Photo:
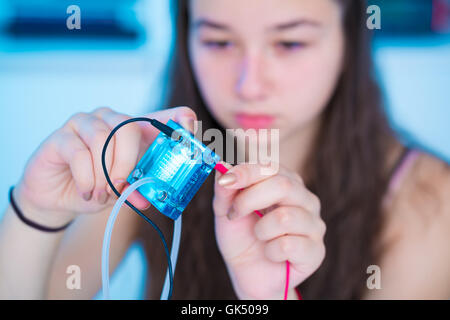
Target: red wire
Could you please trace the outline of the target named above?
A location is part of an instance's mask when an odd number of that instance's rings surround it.
[[[286,281],[284,295],[284,300],[287,300],[288,291],[289,287],[290,265],[289,261],[286,261]],[[225,166],[220,163],[217,163],[214,169],[218,171],[223,174],[225,174],[228,170]],[[295,288],[296,293],[298,298],[298,300],[302,300],[302,297],[299,290]],[[254,211],[259,217],[263,217],[263,216],[260,211],[256,210]]]

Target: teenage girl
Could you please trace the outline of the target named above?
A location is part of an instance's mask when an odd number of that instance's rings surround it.
[[[389,128],[382,107],[380,94],[373,72],[364,1],[345,0],[180,0],[176,3],[177,37],[175,53],[171,58],[169,93],[166,106],[186,105],[191,107],[171,108],[146,115],[164,122],[171,118],[192,130],[194,120],[201,120],[203,128],[280,129],[279,170],[269,175],[260,173],[263,165],[245,162],[237,164],[225,175],[217,174],[209,179],[183,214],[183,233],[172,298],[209,299],[224,298],[255,299],[283,299],[286,261],[291,265],[288,299],[297,299],[296,287],[305,299],[418,298],[450,299],[450,170],[448,164],[422,151],[401,144]],[[13,192],[13,198],[26,218],[51,229],[73,223],[61,232],[44,232],[23,223],[10,205],[0,223],[0,298],[91,299],[101,288],[100,265],[101,247],[106,221],[116,198],[107,185],[101,166],[101,152],[107,136],[116,125],[130,117],[107,108],[99,108],[90,113],[77,113],[50,135],[31,157]],[[144,244],[148,259],[147,298],[159,298],[166,265],[162,247],[156,233],[131,210],[124,206],[114,229],[111,248],[111,271],[117,266],[132,243],[139,241]],[[119,130],[108,150],[107,163],[112,180],[119,191],[127,187],[125,180],[158,132],[147,124],[133,123]],[[159,224],[170,240],[171,222],[153,209],[141,196],[134,194],[131,201]],[[81,271],[81,290],[69,290],[66,285],[69,265],[78,265]],[[254,215],[253,210],[261,210],[263,218]]]

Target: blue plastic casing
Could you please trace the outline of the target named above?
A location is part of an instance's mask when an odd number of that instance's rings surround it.
[[[220,159],[221,158],[195,138],[191,133],[187,131],[174,121],[169,120],[167,125],[176,130],[175,134],[179,134],[182,138],[178,140],[172,138],[161,132],[146,152],[136,167],[129,176],[127,181],[131,184],[142,178],[147,177],[153,178],[155,182],[141,186],[137,190],[162,213],[175,221],[179,217]]]

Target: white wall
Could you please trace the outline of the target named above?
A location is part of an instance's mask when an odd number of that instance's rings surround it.
[[[168,1],[143,0],[139,4],[141,10],[140,19],[146,26],[149,41],[136,49],[128,49],[126,45],[119,43],[106,43],[103,49],[101,43],[88,42],[77,44],[62,41],[56,42],[41,40],[18,42],[0,37],[0,182],[0,218],[8,202],[8,188],[17,182],[30,155],[49,134],[63,124],[72,114],[82,111],[88,112],[100,106],[109,106],[120,112],[132,115],[142,115],[159,106],[161,87],[161,73],[165,64],[170,43],[169,12]],[[111,280],[111,299],[138,299],[143,297],[146,265],[141,246],[133,245]],[[117,46],[117,50],[106,49]],[[92,49],[83,50],[84,46]]]

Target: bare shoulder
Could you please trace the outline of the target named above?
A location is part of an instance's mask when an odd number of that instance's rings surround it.
[[[380,250],[380,259],[379,264],[382,271],[384,288],[375,292],[369,292],[367,297],[378,298],[420,298],[450,299],[450,251],[448,247],[450,243],[450,165],[429,154],[420,152],[415,159],[402,174],[398,188],[392,196],[392,201],[385,205],[384,212],[384,226],[379,240]]]
[[[392,196],[393,200],[386,209],[389,219],[414,221],[417,220],[429,220],[438,221],[442,219],[445,220],[450,218],[450,165],[447,163],[427,153],[418,152],[417,156],[414,161],[399,178],[398,190]],[[389,214],[390,211],[395,214]]]

